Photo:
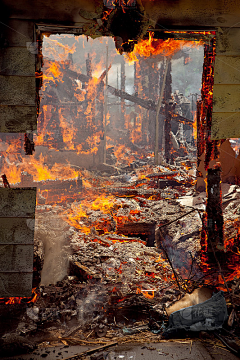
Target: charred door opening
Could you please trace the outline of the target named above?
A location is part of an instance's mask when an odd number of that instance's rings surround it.
[[[87,38],[74,40],[69,35],[59,39],[55,37],[46,39],[46,44],[55,45],[45,49],[50,54],[56,45],[62,47],[64,56],[59,52],[56,60],[44,54],[43,83],[37,134],[29,135],[17,139],[6,134],[1,143],[6,152],[2,159],[2,172],[6,173],[11,186],[38,186],[37,218],[35,233],[35,281],[39,288],[39,302],[45,297],[50,305],[54,300],[57,309],[55,313],[52,307],[29,311],[30,316],[48,325],[60,316],[62,322],[72,327],[78,324],[90,336],[99,337],[112,334],[112,328],[130,326],[132,332],[144,329],[145,322],[134,328],[134,321],[144,322],[151,315],[151,330],[161,333],[160,321],[163,317],[165,303],[183,293],[192,291],[196,285],[202,285],[202,278],[221,289],[224,281],[217,273],[206,276],[201,265],[204,236],[210,220],[204,217],[206,194],[195,191],[197,156],[205,155],[204,161],[209,165],[213,149],[207,132],[210,126],[208,113],[197,118],[199,131],[204,124],[204,131],[199,133],[204,139],[207,150],[206,155],[197,148],[193,133],[197,95],[201,93],[195,87],[186,89],[186,72],[182,85],[180,73],[193,63],[189,50],[179,49],[174,41],[154,39],[152,33],[136,47],[137,54],[129,54],[126,60],[118,54],[111,55],[110,50],[114,48],[114,43],[104,39],[94,55],[93,51],[87,50],[81,59],[81,54],[75,54],[75,46],[88,47]],[[35,150],[30,158],[22,150],[26,137],[33,142]],[[237,187],[227,186],[224,193],[229,197],[233,193],[237,196]],[[231,281],[234,272],[228,267],[227,281]],[[155,153],[156,125],[158,124],[158,147]],[[152,304],[156,305],[164,297],[159,309],[152,309]],[[103,55],[101,66],[94,59]],[[133,55],[140,58],[130,65],[129,60],[135,60]],[[159,43],[164,52],[157,53]],[[229,233],[237,237],[228,227]],[[82,63],[76,63],[80,56]]]

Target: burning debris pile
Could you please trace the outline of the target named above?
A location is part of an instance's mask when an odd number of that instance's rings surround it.
[[[176,300],[202,286],[209,286],[204,299],[210,299],[212,291],[219,289],[226,290],[223,279],[217,267],[206,273],[201,266],[201,241],[202,215],[205,207],[206,193],[195,195],[193,184],[193,177],[186,166],[160,166],[148,165],[128,172],[124,175],[111,175],[89,172],[88,184],[95,183],[98,178],[98,187],[87,188],[81,194],[81,200],[66,204],[50,205],[38,205],[36,215],[34,281],[37,287],[35,300],[21,298],[17,305],[13,305],[13,311],[20,311],[15,324],[10,328],[2,329],[3,350],[6,345],[9,332],[16,337],[38,341],[50,341],[52,345],[62,343],[66,345],[87,344],[104,344],[109,341],[125,342],[140,341],[160,341],[168,325],[169,306],[176,302],[176,311],[181,307]],[[237,332],[238,302],[239,287],[236,263],[234,270],[231,264],[222,269],[229,288],[232,288],[232,293],[225,296],[228,301],[228,310],[232,313],[228,328],[234,328]],[[224,215],[233,222],[238,221],[237,215],[240,202],[238,186],[225,184],[222,189],[226,197]],[[237,236],[236,230],[226,226],[227,237]],[[186,301],[191,305],[197,304],[195,299]],[[2,306],[7,307],[6,300],[2,299]],[[98,196],[100,188],[103,195]]]

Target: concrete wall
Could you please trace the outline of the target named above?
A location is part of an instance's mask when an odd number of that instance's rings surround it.
[[[34,23],[27,21],[15,20],[8,20],[6,24],[0,24],[0,28],[2,35],[2,45],[0,49],[0,132],[23,132],[35,130],[37,126],[36,93],[35,64],[35,59],[36,53],[30,46],[34,41],[35,34],[34,29]]]
[[[22,297],[28,297],[32,294],[33,260],[34,223],[36,198],[36,188],[16,189],[0,188],[0,297],[13,297],[17,296]]]
[[[217,30],[216,43],[216,54],[214,70],[213,104],[212,129],[211,139],[240,138],[240,28],[221,28]]]

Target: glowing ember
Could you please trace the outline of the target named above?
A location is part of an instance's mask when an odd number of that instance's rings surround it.
[[[16,297],[4,298],[0,298],[0,303],[3,303],[7,305],[20,304],[24,302],[25,303],[34,303],[36,302],[39,295],[37,291],[37,288],[33,288],[35,289],[32,289],[32,296],[31,298],[25,297]]]
[[[137,287],[136,294],[143,294],[143,296],[149,299],[153,299],[154,297],[154,292],[157,290],[153,289],[154,290],[150,289],[145,290],[138,288]]]

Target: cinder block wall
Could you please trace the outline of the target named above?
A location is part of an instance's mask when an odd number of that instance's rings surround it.
[[[36,96],[35,61],[37,51],[36,46],[34,28],[34,23],[30,21],[26,21],[17,19],[11,19],[4,23],[0,24],[1,35],[0,58],[0,132],[23,132],[36,130],[37,126]]]

